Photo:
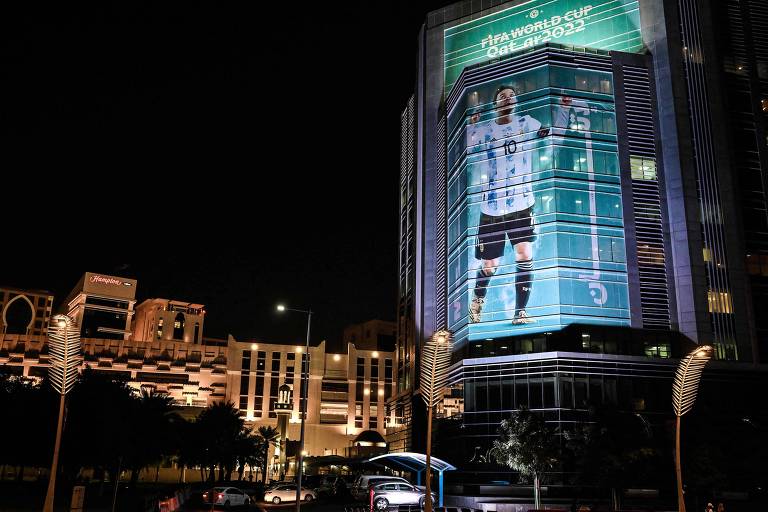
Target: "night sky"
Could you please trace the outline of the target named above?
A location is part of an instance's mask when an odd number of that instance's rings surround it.
[[[85,270],[139,279],[138,298],[163,297],[207,304],[206,336],[290,342],[302,339],[306,322],[302,315],[280,316],[273,311],[277,302],[315,310],[312,342],[327,339],[335,345],[345,325],[371,318],[394,319],[396,309],[399,152],[399,115],[414,85],[418,31],[426,12],[451,2],[357,3],[354,12],[345,3],[317,2],[314,7],[279,1],[270,9],[254,2],[154,1],[86,4],[9,2],[0,9],[4,93],[0,113],[4,158],[2,190],[0,285],[52,290],[59,304]]]

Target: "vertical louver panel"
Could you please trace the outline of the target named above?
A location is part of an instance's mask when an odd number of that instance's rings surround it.
[[[684,61],[693,147],[694,164],[696,171],[698,195],[709,292],[710,297],[730,297],[731,289],[727,272],[727,261],[721,204],[714,149],[714,140],[711,130],[712,118],[709,106],[708,89],[705,74],[705,60],[700,29],[698,0],[679,0],[678,4],[679,8]],[[735,328],[733,315],[721,308],[713,308],[710,302],[711,321],[719,358],[737,359],[735,340]]]
[[[436,285],[436,329],[447,329],[447,234],[448,230],[447,223],[447,166],[446,143],[446,119],[444,115],[440,119],[438,126],[437,145],[437,170],[436,177],[437,181],[436,194],[436,262],[437,260],[435,277]]]
[[[648,328],[670,329],[670,310],[662,218],[661,199],[658,179],[654,174],[651,179],[632,179],[632,200],[635,223],[643,327]],[[626,65],[622,67],[623,75],[623,84],[626,107],[628,143],[630,155],[656,161],[656,138],[648,68]]]

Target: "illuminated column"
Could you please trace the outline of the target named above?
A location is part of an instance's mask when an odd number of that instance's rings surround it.
[[[286,464],[286,443],[288,419],[292,412],[293,407],[292,400],[292,391],[290,386],[285,383],[278,388],[278,399],[274,406],[274,410],[277,415],[278,421],[279,443],[279,456],[280,480],[284,479]]]

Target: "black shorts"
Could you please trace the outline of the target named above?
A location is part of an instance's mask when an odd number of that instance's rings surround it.
[[[482,213],[480,218],[478,234],[478,242],[475,253],[475,259],[489,260],[501,257],[504,253],[504,249],[507,237],[512,245],[522,242],[531,242],[535,240],[534,226],[532,213],[533,207],[501,216],[490,216]]]

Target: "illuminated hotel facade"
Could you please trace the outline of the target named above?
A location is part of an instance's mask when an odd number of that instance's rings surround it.
[[[87,322],[81,329],[84,361],[82,366],[125,381],[136,391],[149,390],[170,396],[184,417],[193,418],[204,408],[216,402],[232,402],[241,412],[249,427],[277,426],[275,406],[280,385],[288,385],[294,392],[287,430],[287,448],[289,460],[294,457],[299,438],[302,361],[307,360],[303,344],[274,344],[259,340],[239,341],[230,335],[227,340],[211,340],[203,337],[205,305],[170,299],[147,299],[134,308],[137,281],[115,276],[86,273],[61,307],[65,311]],[[395,328],[392,322],[373,320],[347,327],[344,332],[344,351],[337,353],[328,352],[325,340],[309,348],[309,372],[305,448],[309,457],[336,455],[355,457],[387,451],[384,436],[387,424],[386,405],[394,390],[392,346]],[[46,334],[54,296],[46,292],[2,288],[3,308],[11,312],[8,328],[0,333],[0,372],[25,378],[40,378],[47,374],[50,364]],[[272,460],[270,477],[277,478],[279,473],[276,462]],[[25,307],[19,314],[10,310],[20,305]],[[293,466],[286,468],[288,476],[294,472]]]
[[[768,271],[768,222],[765,193],[768,185],[768,39],[763,37],[768,19],[768,4],[759,1],[725,2],[702,0],[620,0],[598,3],[581,0],[482,2],[464,1],[430,13],[419,33],[415,92],[401,114],[400,225],[400,268],[395,394],[388,406],[394,418],[386,436],[392,450],[423,450],[423,408],[418,393],[418,349],[436,329],[450,329],[456,335],[450,393],[435,432],[436,454],[477,475],[484,468],[468,463],[478,449],[487,450],[501,419],[525,405],[562,428],[581,420],[591,405],[609,404],[645,415],[658,425],[670,412],[670,384],[677,359],[698,344],[714,344],[718,361],[711,365],[712,384],[734,409],[746,408],[731,376],[765,382],[768,353]]]

